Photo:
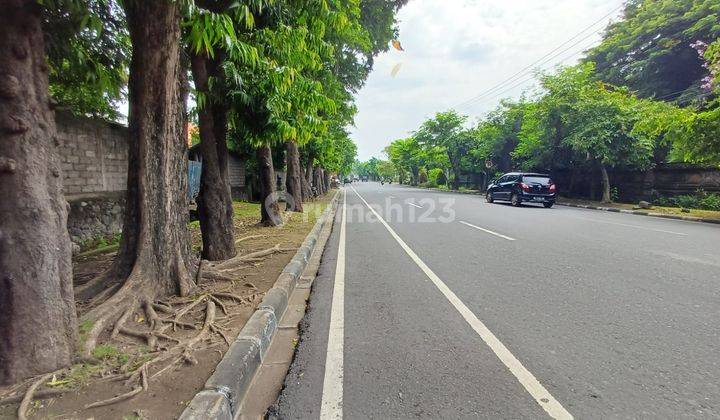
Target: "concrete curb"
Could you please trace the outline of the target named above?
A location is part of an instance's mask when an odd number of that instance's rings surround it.
[[[597,210],[610,212],[630,214],[653,217],[668,219],[716,224],[720,224],[720,219],[710,219],[690,216],[686,216],[667,214],[657,213],[649,211],[645,211],[622,209],[599,206],[585,205],[568,203],[556,202],[556,205],[578,208]]]
[[[337,192],[292,259],[282,271],[272,288],[267,292],[262,301],[230,347],[201,391],[197,393],[180,416],[180,420],[198,420],[203,419],[232,420],[237,413],[239,404],[250,387],[253,378],[260,367],[278,327],[278,323],[288,305],[288,301],[317,244],[319,234],[325,225],[333,221],[328,219],[332,209],[338,202],[339,192]]]
[[[644,211],[622,209],[599,206],[585,205],[557,202],[554,204],[569,207],[598,210],[610,212],[630,214],[669,219],[716,224],[720,224],[720,219],[712,219],[689,216],[684,216],[667,214]],[[415,187],[402,184],[397,184],[404,187],[423,189],[433,191],[447,192],[451,193],[469,195],[484,195],[483,193],[476,191],[462,191],[448,190],[415,186]]]

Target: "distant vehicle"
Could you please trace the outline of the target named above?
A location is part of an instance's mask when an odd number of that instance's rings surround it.
[[[495,180],[489,185],[486,195],[486,199],[488,203],[492,203],[497,200],[509,201],[514,206],[519,206],[523,203],[537,203],[542,204],[546,208],[550,208],[555,204],[557,192],[556,186],[551,179],[549,175],[536,173],[520,173],[516,172],[506,174]]]
[[[344,184],[349,184],[353,181],[349,178],[344,178]]]

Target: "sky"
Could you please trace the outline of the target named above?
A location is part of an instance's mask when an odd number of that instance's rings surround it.
[[[617,20],[624,0],[411,0],[398,14],[399,39],[405,51],[390,50],[376,58],[374,69],[366,84],[357,96],[358,114],[350,133],[358,148],[358,159],[363,161],[372,157],[385,158],[382,149],[393,140],[405,137],[425,120],[436,113],[453,108],[475,120],[498,105],[500,99],[507,97],[516,98],[535,86],[531,71],[535,69],[551,69],[560,64],[572,64],[582,57],[582,52],[600,41],[602,31],[610,20]],[[487,92],[529,66],[531,68],[490,92]],[[532,64],[556,50],[537,64]]]

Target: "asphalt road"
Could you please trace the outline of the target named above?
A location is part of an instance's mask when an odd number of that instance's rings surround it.
[[[324,418],[568,418],[720,418],[720,226],[574,208],[487,204],[482,197],[414,189],[404,186],[357,183],[346,189],[345,247],[340,244],[343,219],[339,213],[314,286],[298,350],[275,413],[281,418],[320,418],[322,405]],[[332,306],[342,304],[334,294],[338,281],[344,282],[344,309],[332,314]],[[331,329],[341,336],[339,355],[337,344],[327,345]],[[378,222],[368,204],[388,223]],[[339,255],[344,270],[337,272]],[[341,378],[332,377],[339,368]]]

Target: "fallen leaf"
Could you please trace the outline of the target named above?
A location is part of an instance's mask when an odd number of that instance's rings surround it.
[[[399,51],[404,51],[404,50],[400,42],[400,41],[393,39],[391,42],[394,48]]]

